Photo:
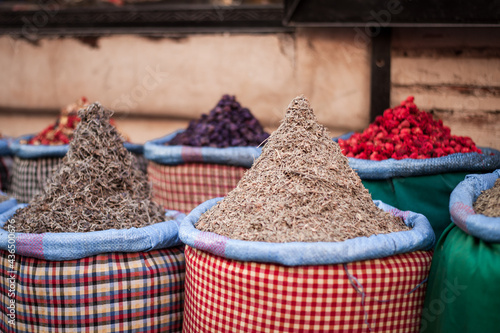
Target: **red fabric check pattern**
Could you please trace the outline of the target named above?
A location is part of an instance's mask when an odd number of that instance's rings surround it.
[[[148,171],[149,180],[152,182],[153,194],[153,199],[167,209],[175,210],[188,213],[200,204],[210,199],[224,196],[236,186],[247,169],[247,168],[236,166],[202,163],[187,163],[173,166],[169,165],[161,165],[149,160]]]
[[[186,246],[186,266],[185,307],[183,329],[184,333],[215,332],[400,332],[405,333],[418,332],[426,284],[422,285],[412,292],[428,275],[432,256],[431,252],[420,251],[378,259],[346,264],[347,270],[363,287],[366,297],[363,305],[361,294],[354,289],[350,282],[343,265],[327,265],[290,267],[274,264],[236,261],[223,258]]]

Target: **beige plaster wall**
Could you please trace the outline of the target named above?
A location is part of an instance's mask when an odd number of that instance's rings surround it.
[[[210,111],[223,93],[234,94],[244,106],[249,107],[269,131],[277,127],[290,100],[300,94],[305,94],[310,100],[320,122],[329,127],[334,135],[365,128],[369,123],[370,41],[361,43],[353,28],[307,28],[291,33],[267,34],[214,34],[179,36],[151,39],[129,35],[98,38],[96,48],[75,39],[42,39],[38,45],[0,35],[0,133],[15,136],[39,131],[52,121],[58,109],[84,95],[115,110],[118,125],[136,142],[143,142],[185,127],[190,120]],[[392,50],[392,73],[391,106],[411,95],[415,96],[418,107],[431,111],[451,128],[453,134],[470,136],[480,145],[500,149],[500,36],[499,29],[401,29],[393,29]],[[29,109],[30,113],[21,112],[20,109]]]
[[[310,100],[320,121],[332,129],[334,135],[353,129],[362,129],[368,124],[369,92],[369,48],[353,45],[354,31],[350,29],[303,29],[294,34],[216,34],[184,36],[173,38],[150,39],[136,36],[116,36],[100,38],[95,48],[74,39],[43,39],[37,46],[5,36],[0,37],[0,78],[2,87],[0,94],[0,132],[15,136],[33,132],[45,127],[49,120],[44,110],[56,110],[82,95],[86,96],[92,101],[96,100],[116,111],[119,124],[135,142],[143,142],[166,134],[174,129],[184,127],[187,121],[209,111],[224,93],[232,94],[271,130],[278,125],[290,100],[299,94],[305,94]],[[19,109],[32,109],[36,114],[28,116],[15,113]]]

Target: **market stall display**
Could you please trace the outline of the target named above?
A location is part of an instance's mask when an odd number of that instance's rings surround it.
[[[426,218],[420,214],[400,211],[381,202],[374,202],[336,143],[331,140],[325,128],[317,123],[315,115],[304,97],[298,97],[291,102],[281,125],[269,138],[260,155],[235,188],[224,197],[210,200],[198,206],[182,222],[179,234],[186,247],[186,286],[184,332],[216,331],[223,332],[254,330],[280,332],[298,331],[361,330],[418,332],[425,283],[432,255],[429,250],[434,244],[434,234]]]
[[[414,98],[410,96],[398,106],[387,110],[361,133],[349,133],[336,139],[344,154],[348,157],[350,166],[359,174],[365,187],[370,191],[373,199],[377,199],[403,210],[409,210],[423,214],[428,218],[438,238],[450,223],[448,204],[449,196],[458,183],[469,173],[488,173],[500,167],[500,151],[488,148],[478,148],[470,138],[451,135],[450,129],[439,120],[434,120],[431,113],[419,109],[414,102]]]
[[[500,278],[500,214],[498,213],[500,168],[489,174],[471,174],[458,184],[451,194],[449,202],[450,215],[453,222],[445,231],[437,244],[429,277],[428,290],[424,306],[421,332],[497,332],[500,325],[500,299],[495,295],[500,295],[500,287],[497,282]],[[494,209],[486,214],[478,212],[489,206]]]
[[[2,307],[7,309],[12,298],[8,293],[9,289],[15,290],[16,320],[11,324],[7,311],[0,318],[0,331],[5,332],[55,331],[61,328],[77,331],[131,331],[180,332],[182,320],[184,275],[185,264],[183,247],[178,236],[178,226],[185,215],[175,211],[166,211],[152,200],[151,188],[144,173],[135,167],[132,154],[124,147],[123,139],[109,121],[112,112],[95,103],[79,111],[80,122],[60,167],[52,176],[48,185],[27,204],[19,205],[0,215],[0,249],[2,253],[0,264],[2,272],[15,271],[13,286],[6,274],[2,280]],[[15,235],[15,249],[10,248],[11,235]]]
[[[149,160],[148,173],[149,177],[153,184],[153,191],[155,199],[162,204],[165,208],[188,212],[201,203],[209,199],[227,194],[237,183],[259,154],[261,150],[258,146],[269,137],[258,121],[251,113],[249,109],[241,106],[234,96],[224,95],[214,108],[210,112],[191,122],[187,129],[175,132],[162,138],[147,142],[144,147],[144,155]]]

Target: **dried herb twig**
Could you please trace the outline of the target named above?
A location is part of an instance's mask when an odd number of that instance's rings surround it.
[[[104,108],[97,102],[79,111],[78,115],[81,119],[74,133],[74,137],[59,169],[53,175],[42,192],[35,197],[28,206],[18,211],[14,217],[19,232],[39,233],[48,232],[84,232],[101,230],[140,227],[165,220],[164,209],[158,204],[152,201],[152,192],[146,175],[135,167],[135,158],[123,145],[123,139],[109,120],[113,112]]]

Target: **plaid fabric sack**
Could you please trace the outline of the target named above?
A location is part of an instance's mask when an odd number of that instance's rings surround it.
[[[260,155],[262,148],[252,147],[235,147],[221,148],[177,146],[165,146],[164,144],[169,141],[181,131],[177,131],[162,138],[147,142],[144,147],[144,155],[149,162],[148,169],[148,175],[153,187],[153,195],[156,201],[168,209],[172,209],[188,213],[200,204],[215,197],[224,196],[235,187],[245,172],[253,163],[254,159]]]
[[[236,186],[243,175],[247,168],[237,166],[213,164],[195,163],[187,163],[173,166],[167,165],[163,165],[150,161],[148,168],[148,175],[149,179],[152,183],[153,196],[154,200],[168,209],[173,209],[187,213],[204,201],[217,197],[224,196]]]
[[[195,209],[183,220],[179,233],[181,240],[187,244],[185,253],[186,259],[185,310],[183,332],[370,332],[418,332],[425,294],[425,284],[431,263],[434,234],[426,218],[422,215],[409,212],[402,212],[380,202],[375,202],[381,208],[403,218],[413,230],[382,235],[355,238],[342,242],[307,242],[275,243],[240,241],[195,229],[194,225],[202,214],[216,204],[220,198],[208,201]]]
[[[9,192],[20,202],[27,203],[37,194],[42,190],[45,184],[52,174],[55,172],[62,162],[62,157],[49,157],[29,159],[25,159],[15,156],[12,170],[10,190]]]
[[[28,203],[37,194],[41,191],[50,177],[55,172],[62,162],[62,158],[66,155],[69,145],[50,146],[21,144],[20,141],[31,139],[31,134],[20,138],[11,143],[10,148],[15,155],[12,170],[10,192],[19,202]],[[147,171],[147,161],[143,155],[143,145],[124,143],[124,145],[136,158],[136,167],[146,173]]]
[[[15,233],[15,221],[8,220],[19,206],[0,216],[0,223],[5,229],[0,229],[0,309],[0,331],[5,333],[60,332],[182,332],[185,267],[184,250],[178,238],[178,225],[185,215],[177,212],[169,212],[175,219],[146,227],[121,230],[112,230],[84,233],[65,233],[27,234]]]
[[[418,332],[426,288],[422,283],[428,275],[432,254],[427,251],[419,251],[378,259],[334,265],[285,266],[274,264],[230,260],[187,246],[186,251],[185,311],[183,332],[372,332]]]

